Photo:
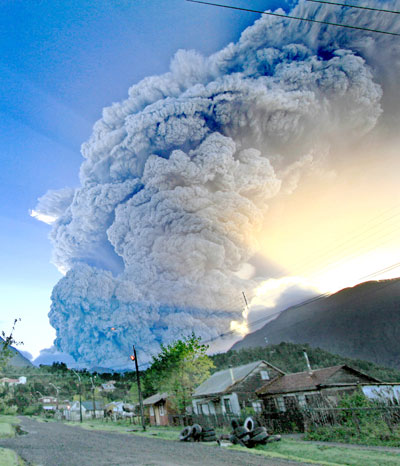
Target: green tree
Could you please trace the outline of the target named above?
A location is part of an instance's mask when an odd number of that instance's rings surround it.
[[[149,394],[157,392],[167,392],[171,403],[176,410],[181,413],[185,412],[187,406],[191,405],[191,396],[194,389],[210,376],[210,372],[213,367],[213,362],[206,354],[208,346],[201,343],[201,339],[193,333],[189,336],[173,342],[167,346],[161,345],[161,351],[157,356],[153,356],[153,361],[150,367],[146,372],[144,379],[145,391]]]
[[[4,331],[1,332],[0,345],[0,371],[3,371],[7,365],[9,361],[12,356],[12,352],[11,347],[14,344],[20,344],[23,342],[18,342],[14,339],[13,334],[14,333],[16,324],[20,319],[15,319],[10,333],[8,336]]]

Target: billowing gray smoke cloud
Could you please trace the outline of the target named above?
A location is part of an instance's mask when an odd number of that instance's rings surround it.
[[[232,319],[240,319],[240,307],[229,304],[245,290],[251,295],[255,282],[241,277],[240,271],[257,250],[255,238],[271,202],[282,193],[292,193],[304,173],[321,170],[331,145],[337,140],[356,140],[374,128],[381,114],[382,86],[391,86],[383,65],[399,68],[392,58],[394,38],[267,17],[263,17],[243,33],[241,40],[206,59],[194,51],[178,51],[167,74],[147,78],[132,87],[126,100],[104,109],[102,119],[95,124],[92,136],[82,147],[81,186],[71,195],[71,191],[51,192],[40,201],[34,212],[43,215],[58,215],[51,234],[56,265],[67,272],[53,290],[50,321],[57,331],[56,348],[94,365],[127,366],[127,352],[133,342],[148,357],[160,348],[158,344],[194,331],[207,339],[227,330]],[[369,14],[367,24],[360,12],[319,6],[303,2],[291,13],[333,21],[396,30],[394,19]],[[391,2],[379,2],[384,6],[393,6]]]

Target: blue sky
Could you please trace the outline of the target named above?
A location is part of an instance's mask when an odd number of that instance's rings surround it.
[[[2,0],[0,7],[0,152],[1,156],[0,187],[1,196],[0,213],[1,262],[0,277],[0,328],[10,329],[14,317],[22,317],[15,336],[25,343],[22,349],[37,355],[40,349],[51,345],[55,335],[47,320],[51,291],[61,275],[51,263],[51,245],[47,237],[50,227],[30,217],[29,210],[35,207],[37,199],[48,190],[77,185],[81,161],[80,146],[90,135],[92,126],[101,115],[102,108],[126,97],[129,86],[147,76],[166,72],[171,58],[178,48],[195,49],[206,55],[237,39],[244,28],[254,22],[258,15],[198,5],[180,0],[118,0],[112,1],[58,0]],[[256,9],[272,8],[283,2],[253,0],[251,6]],[[248,6],[248,2],[236,1],[229,4]]]

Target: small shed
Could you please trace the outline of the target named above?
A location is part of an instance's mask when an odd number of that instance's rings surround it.
[[[174,413],[168,401],[168,393],[164,393],[160,394],[158,393],[154,395],[147,398],[143,401],[143,405],[146,409],[148,416],[150,420],[150,425],[159,425],[164,426],[169,425],[169,415],[175,414]]]
[[[261,411],[261,403],[256,394],[256,390],[262,387],[266,381],[271,381],[284,376],[284,372],[264,360],[260,360],[248,364],[216,372],[208,379],[196,388],[192,397],[193,410],[195,414],[202,415],[240,415],[243,408],[251,407],[257,412]]]

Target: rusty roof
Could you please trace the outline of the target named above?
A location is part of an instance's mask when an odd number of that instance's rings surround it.
[[[312,370],[311,373],[307,371],[285,375],[271,381],[256,391],[257,395],[284,393],[309,390],[314,390],[328,382],[330,377],[340,370],[344,368],[347,370],[364,377],[368,377],[372,381],[376,381],[378,380],[346,365],[339,365],[326,368]],[[336,385],[344,385],[340,383]],[[353,383],[349,383],[350,386]]]

